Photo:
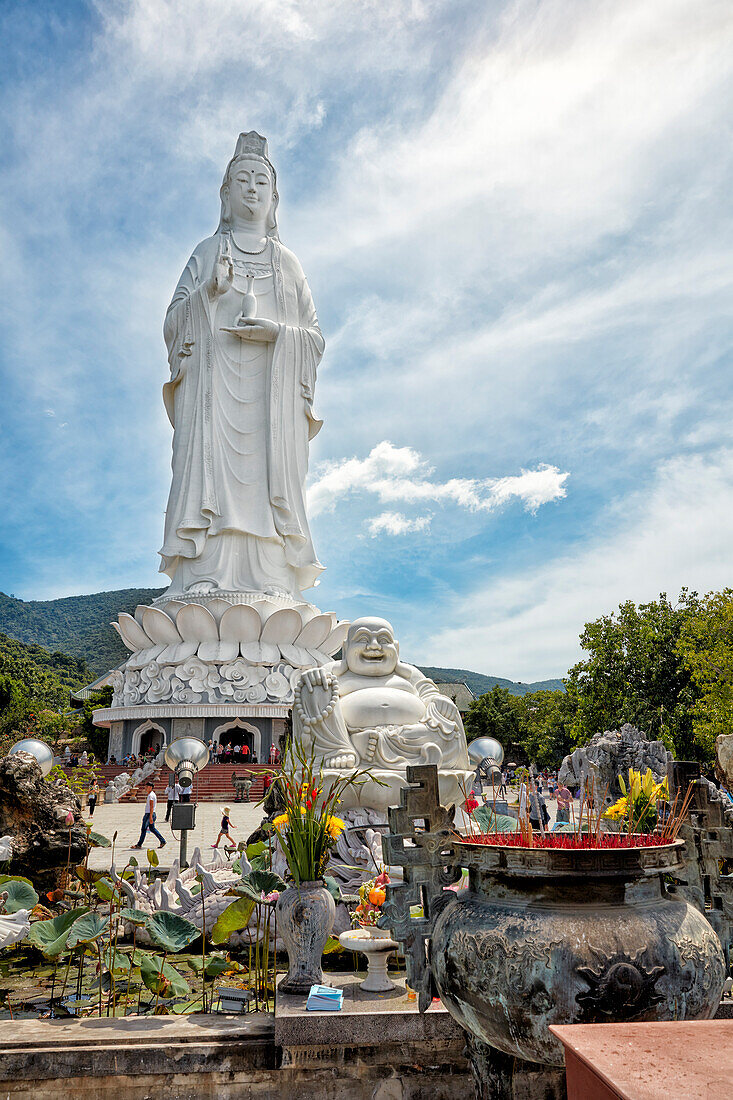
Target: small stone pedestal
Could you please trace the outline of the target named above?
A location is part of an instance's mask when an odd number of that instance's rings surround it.
[[[388,977],[387,966],[389,957],[398,947],[397,942],[392,939],[388,931],[376,928],[366,927],[346,931],[339,936],[339,941],[345,949],[365,954],[367,958],[367,977],[361,984],[361,989],[366,992],[378,993],[392,991],[396,984]]]

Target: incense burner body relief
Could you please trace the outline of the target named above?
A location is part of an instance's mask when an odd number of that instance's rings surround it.
[[[455,846],[459,862],[469,870],[469,886],[444,908],[433,928],[430,954],[433,977],[443,1002],[462,1027],[484,1043],[531,1062],[562,1066],[563,1050],[547,1029],[550,1024],[711,1018],[717,1009],[725,977],[724,957],[718,938],[702,914],[685,900],[667,892],[661,877],[682,867],[683,841],[650,848],[573,849],[501,847],[457,842]]]
[[[536,1066],[561,1067],[565,1063],[562,1045],[548,1031],[552,1024],[709,1019],[716,1013],[727,972],[721,942],[706,918],[670,885],[683,869],[685,842],[656,836],[537,837],[497,833],[458,837],[452,823],[452,811],[440,805],[437,768],[410,765],[398,807],[389,808],[390,832],[383,837],[385,864],[403,867],[403,881],[389,883],[380,921],[403,947],[410,987],[418,992],[420,1011],[427,1009],[435,992],[467,1035],[472,1064],[485,1092],[507,1066],[491,1063],[491,1050]],[[463,868],[468,869],[468,889],[459,889]]]

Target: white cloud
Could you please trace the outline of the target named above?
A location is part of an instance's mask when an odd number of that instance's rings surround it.
[[[570,475],[553,466],[543,465],[533,470],[522,470],[520,474],[491,479],[452,478],[443,482],[430,480],[433,470],[413,448],[395,446],[385,439],[375,446],[365,459],[352,458],[338,462],[325,463],[320,474],[308,490],[309,509],[313,515],[332,510],[339,500],[355,492],[374,493],[382,503],[424,503],[429,501],[460,506],[471,512],[489,512],[502,507],[514,500],[521,501],[527,511],[535,512],[541,505],[566,497],[565,482]]]
[[[410,518],[401,513],[395,512],[384,512],[368,521],[367,527],[371,536],[375,537],[381,534],[386,534],[396,536],[425,530],[429,526],[432,516],[426,515]]]
[[[673,599],[684,586],[704,592],[731,584],[730,548],[733,543],[733,449],[725,449],[709,457],[694,455],[677,457],[661,465],[650,486],[608,508],[602,522],[596,522],[590,541],[554,559],[496,577],[444,611],[452,626],[432,636],[420,658],[426,663],[465,667],[527,681],[561,675],[582,655],[577,642],[584,623],[614,610],[622,600],[652,600],[663,590]]]

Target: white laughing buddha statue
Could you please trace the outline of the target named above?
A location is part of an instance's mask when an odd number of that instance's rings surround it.
[[[390,623],[380,618],[364,617],[351,623],[340,661],[303,671],[295,685],[293,716],[294,733],[324,768],[324,779],[358,769],[367,769],[385,785],[372,782],[346,789],[344,807],[361,805],[380,810],[399,803],[399,790],[405,785],[407,764],[437,764],[442,804],[460,803],[470,789],[473,775],[468,758],[465,735],[459,710],[420,670],[399,660],[399,647]]]

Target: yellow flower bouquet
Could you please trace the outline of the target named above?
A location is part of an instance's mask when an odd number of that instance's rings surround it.
[[[272,824],[277,832],[277,838],[286,858],[290,875],[295,885],[322,880],[331,851],[346,826],[344,821],[335,814],[345,787],[366,781],[367,771],[358,771],[338,778],[325,789],[321,765],[294,740],[285,754],[281,772],[273,782],[279,786],[285,806],[285,810],[273,819]]]
[[[647,833],[652,831],[656,825],[658,813],[658,802],[669,802],[669,788],[666,776],[660,783],[656,781],[650,768],[643,774],[630,767],[628,774],[628,784],[621,775],[618,779],[622,796],[604,812],[603,817],[611,821],[625,822],[628,833]]]

